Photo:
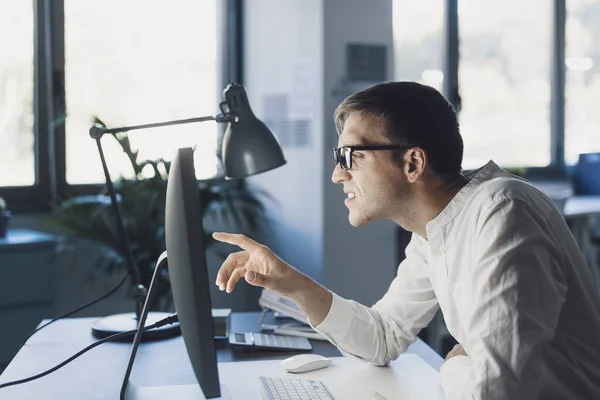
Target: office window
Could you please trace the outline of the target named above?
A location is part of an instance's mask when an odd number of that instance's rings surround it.
[[[104,179],[95,141],[88,136],[92,116],[97,116],[111,127],[142,124],[217,114],[221,90],[217,75],[217,0],[179,0],[172,2],[140,0],[103,0],[92,5],[89,1],[65,0],[65,75],[67,114],[66,125],[66,179],[69,184],[103,183]],[[216,145],[218,128],[214,121],[133,132],[129,134],[133,146],[139,150],[139,159],[170,158],[177,147],[197,145],[196,166],[198,178],[214,177],[217,172]],[[132,171],[128,160],[114,139],[107,134],[102,141],[113,180],[121,175],[131,177]]]
[[[416,2],[411,0],[394,0],[393,5],[394,46],[396,54],[395,61],[395,80],[403,80],[416,81],[434,87],[441,92],[444,78],[443,68],[444,44],[443,28],[444,24],[444,4],[438,0],[424,0]]]
[[[462,110],[460,114],[460,122],[465,145],[465,150],[463,167],[467,169],[480,167],[491,158],[502,167],[519,166],[547,166],[550,162],[550,53],[552,46],[552,2],[545,0],[533,0],[525,2],[518,0],[500,1],[460,0],[458,14],[460,52],[459,75],[459,88],[462,99]]]
[[[36,183],[35,168],[34,129],[34,104],[33,100],[34,90],[34,19],[32,1],[0,0],[0,159],[0,186],[30,186]]]
[[[598,39],[600,35],[600,0],[569,0],[565,3],[567,7],[565,63],[566,68],[565,85],[565,160],[567,164],[576,164],[580,153],[600,152],[600,113],[598,109],[600,102],[600,43]]]

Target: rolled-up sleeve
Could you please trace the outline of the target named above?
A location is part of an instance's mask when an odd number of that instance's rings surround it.
[[[398,268],[397,274],[383,298],[370,308],[334,294],[332,305],[327,316],[315,329],[322,334],[346,355],[351,355],[378,365],[385,365],[398,357],[410,344],[414,342],[419,331],[430,322],[438,308],[438,303],[429,278],[427,262],[424,256],[422,239],[414,234],[406,250],[406,257]]]
[[[469,356],[456,356],[443,365],[441,371],[441,381],[447,400],[510,400],[537,399],[541,384],[542,360],[544,345],[552,340],[566,294],[566,280],[560,267],[560,255],[557,250],[557,245],[544,228],[546,216],[525,202],[517,200],[503,199],[496,202],[480,219],[474,250],[476,263],[469,266],[469,303],[473,305],[462,310],[465,324],[466,340],[462,344]]]

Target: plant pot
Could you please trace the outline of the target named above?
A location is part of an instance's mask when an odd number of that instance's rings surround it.
[[[11,212],[9,211],[4,211],[0,216],[0,238],[5,238],[6,236],[11,216]]]

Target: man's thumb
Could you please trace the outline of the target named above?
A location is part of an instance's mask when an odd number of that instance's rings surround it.
[[[267,277],[264,275],[254,271],[247,271],[245,276],[245,280],[249,283],[253,285],[257,285],[262,286],[266,283]]]

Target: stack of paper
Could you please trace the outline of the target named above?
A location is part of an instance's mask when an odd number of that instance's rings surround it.
[[[274,333],[283,335],[305,337],[311,339],[328,340],[313,329],[308,323],[308,319],[298,306],[293,302],[287,298],[276,293],[268,289],[263,289],[259,300],[259,304],[264,310],[273,312],[272,316],[261,324],[262,331],[269,331]]]
[[[261,307],[269,309],[308,325],[308,319],[295,303],[285,297],[280,295],[275,292],[268,289],[263,289],[259,300],[259,304]]]

